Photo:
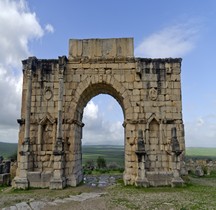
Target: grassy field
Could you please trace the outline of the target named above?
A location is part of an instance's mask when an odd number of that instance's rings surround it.
[[[122,145],[84,145],[83,144],[82,149],[83,165],[88,160],[93,160],[96,162],[98,156],[103,156],[106,160],[107,164],[114,162],[121,166],[122,167],[124,167],[124,146]],[[187,158],[191,158],[208,159],[206,158],[216,159],[216,148],[205,148],[193,147],[189,147],[187,148],[186,149],[186,156]],[[8,143],[4,143],[0,142],[0,155],[4,156],[6,158],[16,152],[17,148],[17,144],[15,143],[12,144]]]
[[[87,160],[92,160],[96,163],[98,156],[100,156],[104,157],[107,163],[108,164],[114,162],[118,164],[119,166],[124,167],[124,147],[122,146],[104,145],[83,145],[82,148],[82,152],[83,164],[85,164]]]
[[[9,206],[22,202],[42,201],[49,201],[51,202],[56,199],[67,199],[72,195],[80,195],[83,193],[89,193],[102,192],[106,194],[99,198],[90,199],[83,201],[70,201],[60,202],[56,205],[46,206],[46,210],[56,210],[63,209],[67,210],[74,209],[78,210],[89,209],[99,210],[103,209],[112,210],[157,210],[208,210],[212,210],[216,209],[216,178],[193,178],[191,177],[184,187],[178,187],[174,188],[168,187],[156,187],[144,188],[132,186],[124,186],[122,181],[111,187],[102,188],[98,187],[89,187],[85,185],[81,185],[77,187],[68,187],[62,190],[58,190],[40,189],[32,188],[28,190],[15,190],[9,187],[0,187],[0,209]]]
[[[107,146],[97,145],[85,145],[82,147],[83,151],[83,164],[88,160],[92,160],[96,161],[96,160],[98,156],[102,156],[106,159],[107,163],[114,162],[115,162],[121,166],[123,167],[124,165],[124,147],[122,146],[117,146],[109,145],[111,146],[105,145]],[[192,147],[188,147],[190,148],[186,148],[186,157],[188,158],[201,159],[208,159],[208,158],[212,159],[216,159],[216,148],[206,148]]]
[[[187,183],[185,187],[173,188],[168,187],[148,188],[137,188],[133,186],[129,186],[125,187],[122,182],[115,186],[108,188],[101,189],[97,188],[88,188],[87,186],[81,185],[76,188],[71,188],[69,187],[63,190],[35,189],[25,190],[27,191],[20,190],[16,190],[6,187],[0,187],[0,208],[24,201],[28,202],[32,198],[36,200],[43,200],[45,197],[47,201],[51,201],[55,198],[61,198],[76,194],[78,195],[83,192],[100,191],[104,191],[108,194],[99,199],[91,200],[95,207],[91,209],[99,210],[101,203],[106,207],[102,209],[118,210],[121,209],[135,209],[139,210],[146,209],[156,209],[160,210],[177,209],[183,210],[196,209],[216,209],[216,176],[212,177],[206,177],[202,178],[194,177],[188,177],[191,179],[187,179]],[[124,146],[94,145],[82,145],[83,160],[83,164],[88,160],[94,160],[96,163],[97,156],[103,156],[106,160],[107,164],[114,162],[123,167],[124,165]],[[216,159],[216,148],[186,148],[186,155],[190,157],[199,157],[204,158],[208,157]],[[13,153],[16,148],[17,144],[9,145],[5,143],[4,144],[0,143],[0,155],[4,154],[8,156]],[[52,210],[61,209],[71,209],[71,205],[74,205],[74,209],[83,209],[83,201],[80,208],[78,208],[79,203],[68,203],[67,206],[60,206],[61,204],[57,206],[51,206]],[[90,203],[86,202],[86,206],[88,207]]]
[[[191,156],[205,156],[216,157],[216,148],[205,148],[193,147],[189,147],[187,148],[186,149],[186,155]]]

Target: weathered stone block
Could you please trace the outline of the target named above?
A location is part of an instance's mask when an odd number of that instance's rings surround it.
[[[69,43],[69,59],[80,58],[78,57],[97,58],[101,58],[99,57],[105,58],[126,57],[133,57],[133,39],[127,38],[124,38],[120,39],[93,39],[77,40],[71,39]]]
[[[5,174],[0,174],[0,185],[10,185],[11,180],[10,177],[10,173],[3,173]]]
[[[41,185],[44,187],[49,187],[49,184],[52,176],[52,172],[50,171],[44,171],[46,172],[42,172],[41,175]]]
[[[40,183],[41,181],[41,172],[28,172],[27,177],[31,184],[31,182],[36,182]]]

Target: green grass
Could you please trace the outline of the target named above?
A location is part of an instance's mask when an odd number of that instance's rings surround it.
[[[181,210],[188,209],[186,210],[193,209],[216,209],[216,187],[211,185],[211,183],[216,181],[215,177],[211,180],[202,178],[197,178],[192,180],[183,187],[171,188],[173,187],[156,187],[144,188],[132,186],[125,186],[121,184],[112,189],[112,195],[114,199],[111,201],[115,207],[120,206],[124,206],[128,209],[140,209],[140,200],[146,201],[142,203],[142,209],[181,209]],[[200,185],[200,180],[205,180],[205,184]],[[130,206],[130,204],[134,204],[136,206]],[[167,204],[171,204],[168,208]]]
[[[8,188],[8,186],[3,186],[5,185],[1,186],[0,187],[0,194],[3,193],[4,189]]]
[[[146,188],[131,186],[124,186],[123,180],[119,181],[117,185],[103,189],[104,192],[108,193],[104,195],[105,199],[101,196],[100,200],[103,200],[107,208],[105,209],[129,209],[133,210],[144,209],[172,209],[187,210],[192,209],[196,210],[211,209],[216,209],[216,177],[211,179],[203,178],[197,178],[189,177],[188,182],[184,187],[152,187]],[[38,200],[43,200],[52,201],[56,199],[56,198],[61,199],[68,197],[71,195],[78,195],[84,192],[94,192],[96,188],[90,188],[84,185],[81,185],[77,187],[68,187],[62,190],[38,189],[32,188],[28,190],[15,190],[11,188],[0,188],[0,208],[13,205],[17,203],[25,201],[27,202],[31,199]],[[97,202],[97,199],[94,201]]]

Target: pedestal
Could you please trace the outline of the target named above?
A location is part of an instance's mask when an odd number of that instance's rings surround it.
[[[28,189],[29,187],[29,182],[27,178],[25,178],[15,177],[13,181],[13,187],[15,187],[17,189]]]
[[[141,187],[147,187],[149,186],[149,182],[146,176],[145,169],[145,156],[146,152],[141,150],[137,150],[136,153],[138,157],[138,170],[137,177],[135,181],[135,185]]]
[[[174,177],[171,182],[171,186],[173,187],[177,187],[185,185],[184,184],[184,182],[182,178],[180,177]]]
[[[69,186],[76,187],[77,186],[82,182],[83,178],[83,174],[81,173],[77,174],[75,174],[68,177],[67,180],[67,185]]]
[[[58,178],[58,179],[54,177],[54,178],[51,179],[50,184],[50,189],[63,189],[66,185],[66,179],[64,177],[60,178]]]
[[[64,151],[61,150],[63,149],[58,150],[58,146],[62,145],[61,144],[57,144],[55,150],[53,153],[54,157],[53,170],[53,176],[51,180],[50,181],[50,189],[63,189],[66,185],[66,180],[64,172],[65,168],[65,155]]]
[[[139,187],[149,187],[149,182],[147,178],[146,177],[142,178],[137,177],[137,179],[135,181],[135,185]]]

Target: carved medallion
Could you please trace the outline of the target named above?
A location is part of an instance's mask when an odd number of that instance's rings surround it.
[[[52,98],[53,94],[51,90],[49,89],[51,88],[46,88],[44,93],[44,97],[46,100],[50,100]]]
[[[154,100],[153,101],[157,99],[158,94],[157,89],[153,88],[152,87],[149,91],[149,96],[150,100]]]

